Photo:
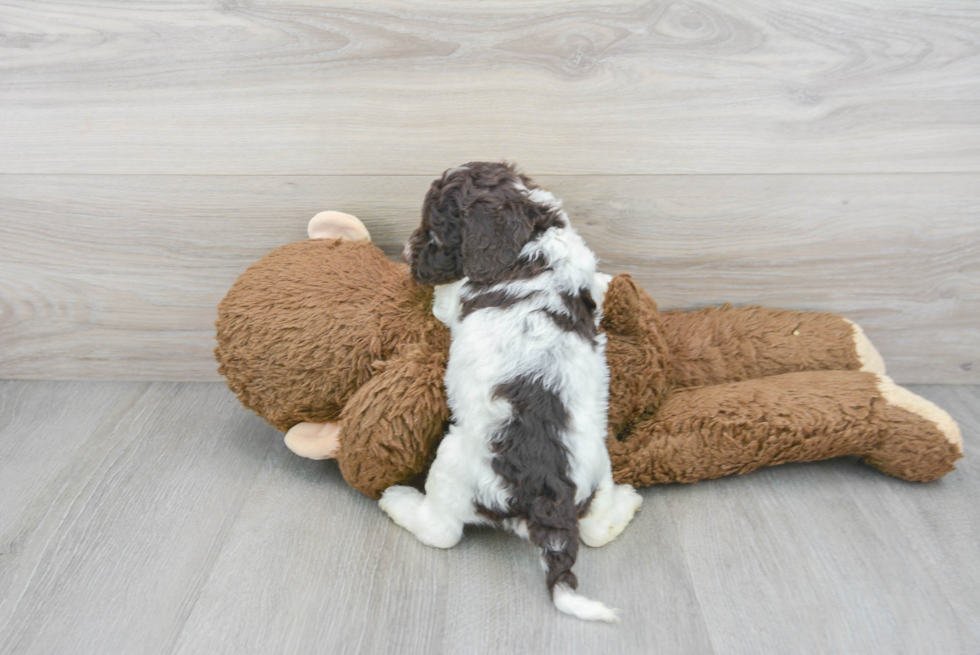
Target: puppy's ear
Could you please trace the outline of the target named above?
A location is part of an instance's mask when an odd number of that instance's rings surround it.
[[[445,284],[456,281],[465,275],[460,269],[458,253],[452,250],[438,247],[435,243],[429,242],[412,258],[410,268],[411,274],[416,281],[422,284],[434,285]]]
[[[478,283],[493,283],[516,263],[522,249],[532,235],[532,226],[518,203],[508,202],[501,204],[489,202],[478,202],[472,206],[463,220],[462,241],[462,272],[471,280]]]

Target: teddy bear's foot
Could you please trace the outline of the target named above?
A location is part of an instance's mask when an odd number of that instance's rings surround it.
[[[954,464],[962,455],[962,437],[958,426],[949,414],[931,402],[896,384],[888,376],[878,375],[877,380],[877,389],[887,404],[882,413],[885,422],[884,439],[862,460],[886,473],[906,480],[924,482],[938,479],[954,469]]]
[[[878,388],[889,404],[900,407],[916,414],[934,423],[949,443],[955,446],[957,450],[962,451],[962,436],[958,425],[948,413],[930,401],[894,383],[892,379],[884,375],[878,375]]]
[[[600,547],[609,543],[619,536],[630,522],[642,503],[642,497],[628,484],[611,485],[602,486],[598,489],[587,514],[579,523],[581,540],[589,547]]]
[[[849,319],[844,318],[844,321],[852,327],[853,331],[853,337],[855,350],[861,365],[860,371],[873,373],[880,376],[884,376],[886,372],[884,361],[878,351],[868,338],[861,327]]]
[[[459,542],[462,536],[463,523],[443,512],[437,511],[426,496],[414,488],[405,486],[392,486],[385,490],[379,502],[380,508],[388,514],[394,522],[414,535],[424,544],[439,548],[451,548]]]
[[[312,239],[345,239],[353,241],[371,241],[369,232],[361,221],[353,215],[335,211],[326,211],[319,213],[312,218],[308,225],[308,236]]]
[[[340,424],[336,422],[317,423],[311,422],[302,422],[292,427],[286,434],[284,438],[285,445],[293,452],[302,457],[318,460],[335,458],[340,446],[339,436],[340,430]]]

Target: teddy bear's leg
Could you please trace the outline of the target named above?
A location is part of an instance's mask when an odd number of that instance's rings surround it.
[[[671,482],[691,482],[751,471],[759,467],[794,461],[812,461],[854,454],[886,473],[911,481],[932,481],[951,471],[961,454],[959,432],[954,421],[943,410],[891,382],[887,377],[860,371],[818,371],[791,373],[754,380],[678,390],[671,393],[654,416],[637,424],[623,441],[610,436],[608,442],[615,480],[637,486]]]
[[[863,456],[863,461],[888,474],[907,480],[926,482],[941,477],[953,468],[952,462],[962,456],[962,437],[958,426],[949,414],[931,402],[894,383],[888,376],[876,376],[877,388],[887,403],[881,411],[882,419],[885,423],[885,435],[872,450]]]
[[[611,477],[599,485],[586,514],[579,522],[581,541],[591,547],[601,547],[617,538],[630,522],[642,503],[642,497],[628,484],[615,484]]]
[[[318,460],[335,458],[340,446],[339,437],[340,423],[336,422],[317,423],[311,422],[301,422],[289,429],[284,438],[285,445],[293,452],[302,457]]]
[[[859,326],[843,317],[828,313],[750,307],[736,308],[726,305],[719,308],[708,308],[691,312],[669,312],[661,315],[672,358],[674,383],[681,387],[711,385],[800,371],[837,370],[864,371],[883,375],[885,371],[883,360]]]

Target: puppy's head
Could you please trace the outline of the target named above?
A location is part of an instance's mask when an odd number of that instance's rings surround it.
[[[548,205],[530,201],[528,193],[539,188],[510,164],[478,162],[450,169],[432,183],[424,202],[420,227],[414,231],[406,245],[403,256],[416,280],[424,284],[447,284],[466,277],[477,283],[491,283],[501,278],[516,262],[524,245],[543,229],[557,224],[556,210]]]

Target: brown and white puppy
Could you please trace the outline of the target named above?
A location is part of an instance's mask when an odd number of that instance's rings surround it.
[[[602,298],[609,277],[596,273],[596,258],[572,227],[558,200],[506,164],[474,162],[448,171],[431,186],[424,203],[422,222],[404,249],[413,276],[421,283],[438,285],[434,312],[451,327],[452,340],[445,381],[453,421],[436,454],[423,493],[409,487],[390,487],[379,503],[392,519],[427,544],[445,549],[459,542],[465,524],[493,524],[523,536],[539,547],[553,600],[559,610],[586,620],[616,621],[616,613],[599,602],[577,595],[577,578],[572,572],[580,539],[589,546],[605,545],[623,531],[642,501],[630,485],[614,485],[606,445],[608,374],[604,355],[605,337],[597,329],[601,311],[592,298]]]

